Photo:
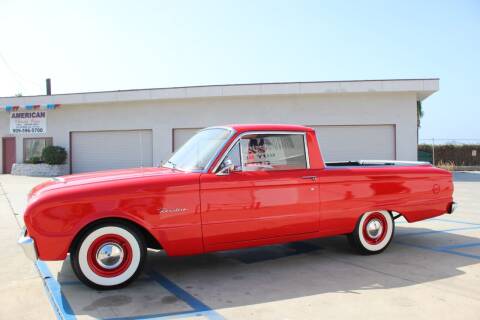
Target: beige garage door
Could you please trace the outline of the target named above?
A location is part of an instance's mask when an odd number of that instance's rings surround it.
[[[200,128],[174,128],[173,131],[173,148],[172,152],[177,150],[191,137],[200,130],[202,129]]]
[[[72,172],[76,173],[114,169],[148,166],[152,166],[152,130],[129,130],[127,131],[106,131],[84,132],[72,132],[71,139]]]
[[[395,125],[365,125],[357,126],[310,126],[315,130],[325,161],[365,160],[395,160],[396,156],[395,149]]]

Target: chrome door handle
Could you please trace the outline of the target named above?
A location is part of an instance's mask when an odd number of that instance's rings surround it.
[[[317,180],[317,176],[303,176],[300,178],[304,179],[316,181]]]

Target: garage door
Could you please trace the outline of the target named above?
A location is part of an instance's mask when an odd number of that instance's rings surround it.
[[[94,171],[135,167],[146,166],[152,166],[152,130],[130,130],[128,131],[106,131],[84,132],[72,132],[71,141],[72,172],[76,173]]]
[[[173,131],[173,148],[172,152],[177,150],[191,137],[200,130],[202,129],[200,128],[174,128]]]
[[[362,125],[360,126],[310,126],[315,130],[325,161],[365,160],[395,160],[396,156],[395,149],[395,125]]]

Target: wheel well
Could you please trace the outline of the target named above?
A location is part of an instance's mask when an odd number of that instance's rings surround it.
[[[74,237],[71,243],[69,249],[69,253],[76,243],[77,239],[78,239],[86,232],[91,228],[101,224],[112,223],[118,223],[126,225],[135,229],[141,233],[145,239],[147,248],[158,249],[164,249],[161,245],[153,236],[149,231],[139,224],[127,219],[121,218],[105,218],[96,220],[88,224],[81,229]]]
[[[404,216],[399,212],[391,210],[388,210],[388,211],[392,217],[394,221],[395,220],[399,218]]]

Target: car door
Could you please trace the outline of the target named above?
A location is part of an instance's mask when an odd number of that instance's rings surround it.
[[[202,230],[206,249],[221,244],[279,237],[305,233],[317,232],[319,228],[319,193],[316,178],[309,166],[304,132],[256,132],[243,134],[234,141],[221,162],[219,169],[229,160],[234,164],[235,170],[225,175],[214,173],[202,174],[200,178],[200,188],[202,223]]]

